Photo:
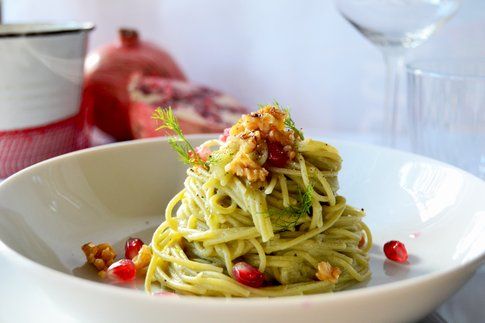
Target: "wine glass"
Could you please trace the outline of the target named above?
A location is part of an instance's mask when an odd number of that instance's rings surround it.
[[[387,70],[386,81],[386,91],[384,109],[384,143],[391,146],[395,146],[397,127],[399,76],[406,50],[416,47],[428,39],[434,32],[457,12],[462,0],[335,0],[336,5],[343,17],[368,39],[382,50]]]

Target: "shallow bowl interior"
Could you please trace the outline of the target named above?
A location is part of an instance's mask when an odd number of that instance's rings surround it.
[[[186,169],[163,139],[156,139],[117,144],[65,155],[36,165],[13,176],[0,185],[0,238],[7,248],[9,257],[27,272],[40,271],[32,262],[54,269],[41,274],[53,281],[78,284],[80,299],[83,291],[79,278],[98,282],[85,284],[86,288],[96,286],[96,293],[104,293],[146,304],[152,304],[152,300],[138,291],[128,291],[112,286],[102,286],[92,268],[85,265],[85,258],[80,248],[86,241],[109,242],[116,246],[119,256],[123,254],[122,245],[128,236],[140,236],[148,242],[153,231],[162,220],[162,213],[169,200],[182,186]],[[391,302],[394,294],[399,300],[399,290],[419,291],[419,286],[426,284],[432,290],[442,276],[453,273],[455,289],[470,275],[483,258],[485,247],[485,185],[483,181],[451,166],[418,156],[372,146],[336,141],[330,141],[339,148],[344,161],[340,179],[341,194],[345,196],[349,204],[367,210],[365,221],[373,231],[374,243],[371,253],[372,279],[353,290],[336,294],[286,298],[283,303],[290,310],[289,304],[320,304],[315,313],[308,309],[305,315],[318,315],[319,311],[326,310],[329,316],[332,312],[324,303],[364,299],[369,302],[374,298]],[[398,264],[386,260],[382,252],[382,245],[389,240],[399,240],[405,243],[410,255],[408,263]],[[425,314],[455,290],[450,287],[421,304],[414,304],[415,312],[409,318]],[[247,300],[244,304],[239,300],[210,300],[208,304],[227,304],[227,310],[247,303],[257,307],[259,301]],[[394,312],[394,318],[405,318],[405,310]],[[337,319],[352,319],[351,313],[342,313]],[[268,304],[268,314],[271,306],[278,306],[278,301],[265,300]],[[197,144],[208,138],[198,136],[191,139]],[[317,320],[317,316],[310,316],[307,321]],[[374,317],[376,322],[387,316]],[[281,314],[285,318],[285,309],[280,308]],[[198,304],[205,303],[199,297]]]

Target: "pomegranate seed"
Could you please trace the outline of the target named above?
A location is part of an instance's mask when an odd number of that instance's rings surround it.
[[[263,283],[265,278],[263,273],[262,273],[257,269],[249,264],[245,262],[238,262],[233,266],[232,273],[235,278],[239,283],[252,287],[256,288],[260,287]]]
[[[125,246],[125,258],[128,259],[132,259],[136,256],[143,245],[144,244],[142,240],[138,238],[131,238],[131,237],[126,241]]]
[[[195,150],[197,154],[201,159],[204,162],[208,160],[210,155],[211,155],[212,152],[209,148],[205,147],[201,147],[199,146],[195,148]]]
[[[269,142],[268,140],[267,144],[268,148],[268,158],[266,163],[270,166],[279,167],[283,167],[287,165],[288,159],[287,153],[285,152],[281,143],[277,142]]]
[[[223,142],[226,142],[228,137],[229,137],[230,133],[230,128],[226,128],[225,130],[224,128],[223,134],[219,136],[219,140]]]
[[[404,244],[398,241],[394,240],[393,240],[386,243],[383,248],[385,254],[388,259],[401,263],[402,263],[406,262],[408,258],[408,254]]]
[[[153,293],[154,296],[165,297],[169,297],[178,296],[178,295],[172,292],[164,291],[157,291]]]
[[[136,269],[134,264],[132,260],[128,259],[121,259],[110,266],[107,271],[107,277],[111,280],[115,282],[126,282],[131,281],[135,278],[136,274]]]

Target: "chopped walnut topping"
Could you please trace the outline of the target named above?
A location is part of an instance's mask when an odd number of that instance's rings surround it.
[[[106,271],[111,264],[113,263],[116,256],[116,253],[111,245],[107,243],[103,243],[96,245],[90,242],[83,245],[82,249],[86,256],[87,262],[94,265],[98,271],[98,275],[102,278],[106,275]]]
[[[225,170],[234,174],[240,177],[244,177],[251,181],[264,181],[268,175],[268,171],[262,167],[254,160],[251,157],[244,149],[240,149],[231,162],[227,164]]]
[[[143,245],[136,256],[133,258],[133,262],[135,265],[137,272],[141,270],[146,270],[146,269],[149,264],[151,260],[152,254],[151,249],[148,245]]]
[[[229,144],[236,146],[237,151],[232,161],[225,166],[225,171],[240,177],[245,178],[251,182],[261,181],[265,181],[269,173],[263,166],[268,156],[268,151],[267,142],[277,142],[281,144],[288,157],[288,161],[292,161],[296,156],[296,140],[294,131],[290,129],[286,129],[285,120],[287,117],[287,113],[274,106],[267,105],[256,112],[241,116],[241,118],[230,130]]]
[[[323,261],[318,264],[318,269],[316,275],[317,278],[321,281],[328,281],[332,283],[336,283],[341,273],[341,272],[340,268],[331,266],[328,262]]]

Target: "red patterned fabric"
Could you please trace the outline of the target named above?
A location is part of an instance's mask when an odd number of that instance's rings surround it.
[[[89,127],[85,126],[86,122],[82,113],[47,125],[10,131],[0,131],[0,178],[4,178],[24,168],[40,161],[79,149],[87,148],[90,144]]]

